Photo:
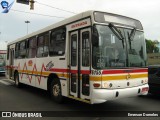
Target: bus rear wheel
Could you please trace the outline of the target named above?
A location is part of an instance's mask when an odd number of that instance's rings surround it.
[[[14,79],[16,87],[20,88],[21,87],[21,83],[19,81],[19,75],[17,71],[14,76]]]
[[[60,82],[58,78],[54,78],[56,79],[52,80],[51,84],[50,89],[51,98],[56,102],[58,103],[62,103],[63,99],[61,88],[61,86]]]

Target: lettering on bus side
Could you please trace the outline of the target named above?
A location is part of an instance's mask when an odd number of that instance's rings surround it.
[[[84,27],[90,26],[91,24],[90,18],[89,18],[82,20],[68,25],[67,26],[67,30],[69,31],[77,29]]]
[[[48,71],[54,66],[54,62],[53,64],[51,60],[46,66],[46,71]]]
[[[87,21],[83,21],[83,22],[78,23],[71,26],[71,28],[75,28],[83,26],[87,24]]]
[[[101,70],[92,70],[92,75],[102,75],[102,74]]]

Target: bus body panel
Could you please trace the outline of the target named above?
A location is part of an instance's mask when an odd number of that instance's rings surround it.
[[[52,73],[56,74],[60,79],[61,80],[67,79],[67,75],[66,62],[62,61],[60,61],[58,60],[62,57],[47,57],[43,58],[32,58],[24,60],[21,59],[17,60],[16,59],[15,65],[18,69],[20,82],[23,83],[40,88],[46,90],[47,90],[47,84],[48,76]],[[52,68],[48,68],[51,67],[52,65]],[[57,63],[59,64],[56,64]]]

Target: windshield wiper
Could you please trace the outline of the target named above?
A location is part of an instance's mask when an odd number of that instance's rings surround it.
[[[120,30],[118,30],[116,26],[115,27],[113,23],[109,23],[109,27],[112,31],[118,38],[120,40],[122,40],[123,47],[124,49],[124,38]]]
[[[125,39],[124,38],[120,30],[118,30],[116,26],[113,25],[115,24],[110,23],[109,26],[113,33],[121,40]]]
[[[130,34],[129,33],[128,31],[128,35],[129,45],[130,49],[132,49],[131,42],[132,41],[133,41],[135,35],[136,29],[137,28],[133,28]]]
[[[128,36],[130,41],[133,41],[134,35],[135,37],[136,28],[132,29],[132,30],[129,36]]]

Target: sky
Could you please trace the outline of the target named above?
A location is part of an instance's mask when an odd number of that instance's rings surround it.
[[[143,26],[146,40],[147,39],[154,40],[158,40],[160,43],[160,0],[36,0],[34,7],[34,10],[30,10],[30,6],[18,3],[16,3],[16,0],[15,1],[9,12],[10,13],[0,13],[0,49],[6,49],[6,43],[14,40],[20,37],[22,37],[28,33],[31,33],[38,30],[43,28],[72,16],[81,12],[89,10],[96,10],[108,12],[122,15],[126,16],[140,20]],[[26,20],[30,21],[30,23],[25,23]],[[38,14],[44,14],[42,15],[36,15]],[[28,32],[27,29],[27,24],[28,26]]]

